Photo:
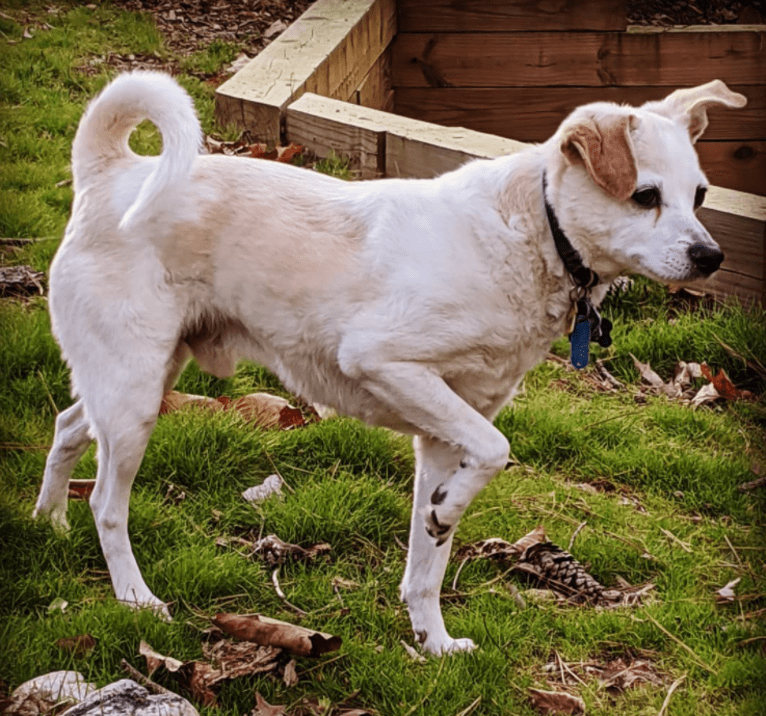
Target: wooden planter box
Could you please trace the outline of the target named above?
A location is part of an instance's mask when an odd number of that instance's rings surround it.
[[[678,29],[626,28],[624,4],[605,0],[560,3],[498,0],[319,0],[274,42],[216,92],[218,120],[245,128],[263,142],[299,142],[320,156],[347,155],[364,178],[379,176],[429,177],[454,168],[474,157],[492,157],[519,151],[525,143],[547,140],[570,110],[588,101],[605,100],[636,104],[663,97],[674,89],[719,78],[750,99],[744,111],[711,110],[709,130],[697,145],[704,169],[713,184],[700,217],[728,255],[723,268],[705,288],[766,304],[765,261],[766,195],[766,26],[700,26]]]

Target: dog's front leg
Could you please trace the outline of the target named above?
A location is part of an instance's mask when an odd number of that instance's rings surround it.
[[[42,485],[33,515],[35,517],[48,517],[56,528],[62,531],[68,530],[68,523],[66,517],[69,482],[74,466],[92,442],[89,432],[89,426],[85,416],[82,401],[78,399],[74,404],[57,415],[53,445],[47,459]]]
[[[417,483],[409,554],[402,594],[408,602],[414,630],[427,651],[438,654],[470,648],[473,642],[453,639],[445,631],[439,607],[438,592],[445,570],[453,533],[462,514],[473,498],[507,462],[509,451],[508,441],[490,422],[461,398],[426,363],[382,360],[384,349],[377,349],[354,354],[350,349],[341,354],[341,367],[390,410],[412,426],[424,437],[417,445],[422,463],[418,465]]]
[[[414,632],[422,647],[428,652],[439,654],[475,649],[475,643],[469,638],[454,639],[447,633],[440,609],[440,591],[451,550],[452,534],[440,545],[424,528],[424,514],[428,514],[434,489],[450,475],[458,469],[463,455],[462,451],[436,439],[418,436],[413,440],[416,462],[416,469],[413,506],[406,568],[400,591],[401,599],[407,604]]]

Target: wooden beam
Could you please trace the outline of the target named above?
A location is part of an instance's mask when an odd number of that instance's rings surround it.
[[[710,181],[730,189],[766,196],[766,141],[709,142],[699,141],[696,145],[701,164]]]
[[[720,271],[707,280],[698,282],[697,288],[722,296],[735,295],[749,303],[760,303],[766,307],[766,198],[728,189],[712,186],[707,193],[705,204],[698,212],[699,219],[722,248],[726,257]]]
[[[493,157],[516,152],[528,146],[520,142],[464,129],[450,129],[384,112],[307,93],[287,108],[285,116],[286,138],[290,141],[305,145],[322,158],[332,153],[348,156],[361,170],[363,176],[380,175],[403,177],[432,177],[456,168],[468,160],[478,157]]]
[[[415,87],[588,86],[692,86],[717,77],[732,85],[763,84],[766,61],[766,28],[760,26],[731,29],[717,31],[606,33],[583,32],[571,33],[534,32],[458,33],[399,33],[393,43],[392,66],[394,88]]]
[[[394,112],[394,94],[391,84],[390,59],[390,48],[383,53],[373,65],[360,85],[347,100],[351,103],[388,112]]]
[[[249,130],[261,141],[279,142],[282,112],[290,102],[307,90],[330,96],[348,98],[395,36],[395,0],[319,0],[237,74],[219,87],[216,93],[216,114],[221,125],[233,124]]]
[[[399,15],[398,22],[399,32],[435,32],[439,31],[478,32],[545,30],[575,30],[618,31],[626,29],[626,0],[559,0],[552,2],[548,0],[475,0],[467,2],[456,2],[452,0],[398,0],[397,4]]]
[[[319,157],[323,158],[332,155],[347,157],[351,160],[351,169],[359,171],[361,178],[383,177],[385,170],[385,119],[396,116],[383,112],[327,98],[311,93],[304,93],[299,99],[288,106],[285,112],[285,135],[287,140],[307,147]]]
[[[661,99],[680,86],[630,86],[626,87],[515,87],[467,88],[399,87],[395,94],[395,111],[402,115],[447,126],[465,126],[478,131],[512,137],[521,141],[538,142],[544,141],[554,133],[563,119],[578,106],[595,101],[606,101],[637,106],[649,101]],[[732,90],[742,93],[749,99],[744,109],[730,110],[714,106],[709,111],[710,123],[704,135],[705,140],[766,140],[766,84],[731,86]]]

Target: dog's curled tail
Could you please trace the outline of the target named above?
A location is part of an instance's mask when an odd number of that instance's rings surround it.
[[[126,228],[151,212],[151,205],[161,201],[165,190],[188,177],[202,143],[201,129],[190,97],[182,87],[168,75],[149,71],[135,71],[120,76],[107,86],[89,105],[80,123],[73,145],[72,164],[75,190],[86,177],[97,179],[106,165],[115,160],[135,156],[127,142],[133,130],[141,121],[148,119],[157,126],[162,136],[163,150],[153,170],[143,183],[135,200],[122,217],[119,227]]]

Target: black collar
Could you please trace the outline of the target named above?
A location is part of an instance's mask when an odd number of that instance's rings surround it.
[[[543,177],[543,197],[548,221],[557,251],[575,286],[570,294],[573,307],[573,321],[569,331],[569,337],[571,344],[571,362],[575,368],[582,369],[588,364],[589,358],[588,342],[597,342],[604,347],[611,345],[610,333],[612,325],[608,318],[603,318],[590,301],[590,292],[600,281],[598,273],[585,266],[580,255],[563,232],[553,209],[547,200],[546,193],[547,182],[545,171]]]
[[[543,177],[543,197],[547,216],[552,235],[559,255],[576,286],[586,290],[595,287],[599,282],[599,277],[597,273],[585,266],[579,253],[573,246],[562,230],[553,209],[547,200],[546,193],[547,182],[545,171]]]

